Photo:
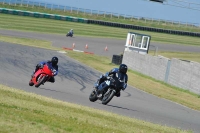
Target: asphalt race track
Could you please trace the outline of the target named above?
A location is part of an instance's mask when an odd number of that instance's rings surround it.
[[[47,40],[52,42],[53,46],[58,47],[65,47],[72,48],[74,42],[75,46],[75,49],[84,51],[91,52],[98,55],[102,55],[112,57],[114,53],[115,54],[118,54],[123,53],[125,47],[124,46],[126,42],[126,40],[117,39],[103,38],[86,37],[80,36],[76,36],[76,33],[74,37],[66,37],[65,35],[47,34],[38,33],[30,32],[13,31],[9,30],[4,30],[0,29],[0,35],[5,35],[18,37],[31,38],[38,39]],[[165,51],[174,51],[193,52],[200,52],[200,47],[196,46],[190,46],[174,44],[162,44],[150,42],[150,49],[154,50],[155,48],[154,46],[158,47],[158,50]],[[105,51],[105,48],[107,45],[108,51]],[[86,44],[88,45],[88,49],[85,49]]]
[[[190,129],[197,133],[199,133],[200,129],[200,111],[195,111],[164,99],[159,98],[141,91],[135,88],[128,86],[127,90],[121,93],[121,98],[114,97],[108,105],[103,105],[98,101],[93,103],[89,101],[89,95],[93,88],[92,87],[95,81],[100,75],[101,73],[79,62],[70,58],[64,54],[54,51],[31,47],[15,44],[15,45],[8,43],[0,42],[0,84],[2,84],[30,92],[49,97],[69,102],[104,110],[123,115],[148,121],[160,124],[174,127],[184,129]],[[27,33],[12,31],[5,31],[0,30],[0,34],[13,36],[28,37],[49,40],[53,41],[53,45],[60,47],[66,46],[64,47],[70,46],[72,42],[76,41],[77,44],[86,43],[91,44],[95,43],[95,39],[97,40],[95,46],[99,46],[98,50],[100,49],[102,42],[106,44],[111,47],[115,44],[116,49],[111,52],[102,50],[103,51],[97,50],[97,54],[103,54],[104,52],[108,52],[103,55],[112,56],[112,54],[115,54],[114,51],[119,52],[124,45],[117,47],[122,40],[103,39],[98,38],[88,38],[80,37],[68,38],[59,35],[45,34]],[[58,56],[59,60],[59,73],[54,84],[50,83],[47,83],[39,88],[31,87],[28,84],[31,74],[36,64],[40,61],[49,59],[53,56]],[[63,41],[66,44],[62,44]]]

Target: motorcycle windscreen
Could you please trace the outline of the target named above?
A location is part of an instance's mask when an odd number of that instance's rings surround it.
[[[46,64],[50,70],[53,70],[54,69],[51,63],[48,63]]]
[[[47,68],[45,69],[45,73],[51,76],[53,75],[51,74],[55,71],[56,71],[53,67],[51,63],[46,63]]]

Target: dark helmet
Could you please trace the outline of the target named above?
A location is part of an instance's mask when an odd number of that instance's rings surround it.
[[[127,65],[123,64],[122,63],[119,67],[119,72],[124,73],[126,73],[128,68]]]
[[[57,65],[58,62],[58,58],[56,57],[52,57],[51,61],[53,66]]]

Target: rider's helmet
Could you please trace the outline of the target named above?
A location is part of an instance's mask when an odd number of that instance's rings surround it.
[[[53,66],[56,66],[58,62],[58,58],[56,57],[52,57],[51,62]]]
[[[127,65],[123,64],[122,63],[119,67],[119,72],[126,74],[127,73],[127,69],[128,69]]]
[[[73,31],[73,29],[70,30]]]

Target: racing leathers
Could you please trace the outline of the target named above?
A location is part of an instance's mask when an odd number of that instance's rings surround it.
[[[74,34],[72,28],[69,32],[70,35],[73,35]]]
[[[97,81],[95,85],[95,87],[98,91],[96,92],[100,93],[104,92],[105,89],[108,89],[109,86],[105,83],[107,82],[103,82],[107,79],[107,77],[111,76],[112,78],[116,80],[120,80],[125,79],[125,83],[122,89],[123,90],[125,90],[127,86],[128,76],[126,73],[122,73],[118,71],[120,70],[117,68],[113,68],[112,70],[108,72],[103,75],[100,76],[100,77]],[[120,91],[114,96],[120,97]]]
[[[54,75],[55,77],[58,73],[58,65],[52,65],[52,62],[50,61],[43,61],[41,62],[38,64],[37,64],[35,69],[32,75],[33,76],[41,67],[42,69],[44,65],[48,63],[50,65],[51,65],[54,70],[53,71],[53,77],[51,77],[48,81],[52,83],[56,82],[55,81]]]

